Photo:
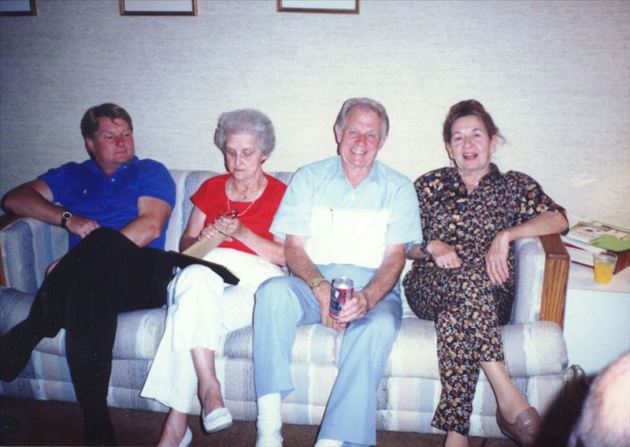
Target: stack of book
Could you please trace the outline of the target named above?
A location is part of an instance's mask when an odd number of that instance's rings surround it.
[[[593,253],[608,251],[616,254],[618,258],[614,273],[618,272],[630,265],[630,230],[596,221],[579,222],[571,227],[567,235],[563,235],[562,239],[566,247],[572,262],[573,262],[593,267]]]

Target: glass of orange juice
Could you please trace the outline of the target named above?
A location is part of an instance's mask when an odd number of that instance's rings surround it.
[[[597,283],[604,284],[609,284],[612,280],[613,274],[617,260],[617,256],[613,253],[605,252],[600,253],[596,253],[593,255],[594,263],[594,278]]]

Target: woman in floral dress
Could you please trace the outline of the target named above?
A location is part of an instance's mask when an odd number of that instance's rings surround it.
[[[451,107],[443,126],[443,139],[453,166],[432,171],[418,178],[415,183],[423,227],[423,243],[412,248],[407,255],[414,260],[412,269],[405,277],[403,283],[410,307],[421,318],[435,321],[438,343],[438,356],[442,390],[432,425],[447,432],[446,447],[466,446],[473,398],[481,367],[491,383],[498,403],[497,421],[503,432],[521,445],[532,445],[540,425],[540,416],[509,379],[504,360],[500,326],[506,324],[510,317],[514,288],[514,255],[510,243],[518,238],[563,232],[568,226],[563,209],[544,193],[539,184],[529,176],[512,170],[503,174],[490,160],[501,137],[491,117],[480,103],[474,100],[466,100]]]

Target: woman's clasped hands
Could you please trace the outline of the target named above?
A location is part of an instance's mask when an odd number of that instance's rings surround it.
[[[207,239],[213,239],[218,234],[225,236],[226,241],[231,241],[232,237],[236,237],[242,229],[242,225],[239,219],[236,217],[222,215],[211,224],[204,227],[197,238],[198,240]]]

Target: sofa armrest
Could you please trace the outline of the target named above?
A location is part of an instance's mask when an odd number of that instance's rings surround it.
[[[47,224],[32,218],[17,217],[13,215],[5,215],[1,218],[4,225],[0,227],[0,263],[3,285],[15,288],[22,291],[34,293],[43,280],[47,266],[53,261],[64,255],[67,250],[68,242],[67,232],[59,227]]]
[[[556,322],[562,327],[565,295],[569,264],[569,257],[558,234],[539,237],[529,237],[515,241],[515,293],[511,323],[525,323],[543,320]]]
[[[540,320],[556,322],[561,328],[563,325],[566,294],[570,260],[568,253],[558,234],[554,234],[539,237],[545,252],[545,266],[540,313]]]
[[[5,252],[1,238],[0,241],[0,286],[7,286],[7,281],[6,277],[4,264],[3,260],[4,256],[1,255]],[[0,216],[0,232],[2,232],[5,227],[16,221],[19,217],[15,214],[7,213],[9,214],[4,214]]]

